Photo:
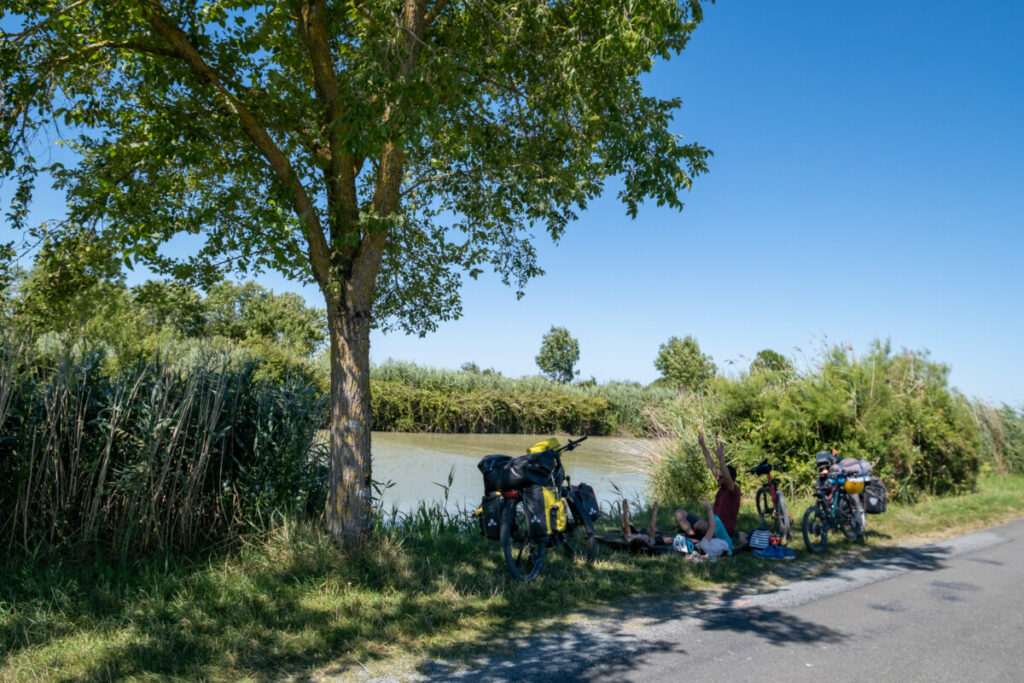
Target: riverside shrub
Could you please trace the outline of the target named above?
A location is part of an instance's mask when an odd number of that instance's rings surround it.
[[[818,450],[835,448],[842,456],[861,458],[874,462],[876,473],[887,481],[895,497],[912,498],[917,492],[944,494],[972,490],[979,470],[982,441],[969,402],[948,387],[948,367],[928,359],[927,355],[911,352],[893,354],[888,344],[877,343],[860,359],[843,347],[829,348],[815,367],[804,371],[762,369],[733,379],[717,378],[709,398],[699,402],[676,401],[665,404],[663,422],[673,425],[677,441],[689,443],[700,424],[708,431],[721,432],[728,445],[727,457],[741,473],[763,459],[788,464],[785,480],[807,491],[814,476],[809,458]],[[673,482],[669,473],[686,471],[693,450],[684,447],[668,449],[655,471],[654,482]],[[672,499],[673,487],[663,485],[658,495]],[[750,478],[742,484],[753,490],[759,483]],[[676,486],[676,494],[683,498],[684,491]],[[693,499],[689,490],[684,499]]]

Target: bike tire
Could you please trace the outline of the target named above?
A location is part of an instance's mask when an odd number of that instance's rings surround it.
[[[532,581],[540,574],[543,564],[547,545],[541,540],[534,539],[529,535],[525,512],[521,498],[505,498],[501,516],[499,539],[506,565],[513,578],[522,581]]]
[[[776,513],[776,518],[779,525],[778,533],[787,544],[791,539],[792,518],[789,512],[787,503],[783,493],[780,490],[777,494],[778,502]]]
[[[854,539],[863,534],[863,529],[856,506],[850,495],[843,492],[838,502],[839,522],[839,528],[847,539]]]
[[[767,485],[761,487],[757,492],[755,496],[755,501],[757,512],[762,523],[765,527],[772,528],[774,524],[774,515],[775,509],[772,503],[770,489]]]
[[[803,516],[802,529],[802,533],[806,547],[810,552],[817,553],[823,552],[827,544],[827,539],[828,531],[825,514],[816,504],[808,508]]]

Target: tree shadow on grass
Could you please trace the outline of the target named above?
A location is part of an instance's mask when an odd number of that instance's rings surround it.
[[[747,553],[706,565],[691,565],[680,558],[625,557],[592,568],[552,557],[538,582],[524,585],[510,580],[495,545],[463,537],[354,558],[328,553],[326,557],[301,557],[232,574],[213,570],[214,562],[177,573],[163,585],[149,586],[145,574],[110,598],[82,600],[70,607],[82,618],[54,626],[48,634],[15,647],[34,647],[72,635],[73,623],[85,623],[101,641],[104,634],[129,629],[131,642],[103,641],[85,671],[68,677],[91,679],[150,677],[271,680],[318,671],[337,675],[360,663],[383,662],[400,651],[420,653],[426,660],[417,671],[429,680],[514,680],[520,673],[533,680],[569,680],[596,664],[607,677],[626,670],[645,652],[687,652],[676,639],[656,635],[689,619],[701,630],[742,632],[780,646],[792,641],[832,640],[842,634],[833,629],[794,619],[779,609],[744,602],[747,596],[785,590],[772,584],[816,576],[845,582],[846,571],[823,571],[818,556],[787,563],[766,563]],[[824,565],[842,561],[845,567],[887,571],[940,569],[945,552],[935,547],[861,552],[855,547],[826,553]],[[733,586],[728,590],[686,590],[697,583]],[[622,600],[623,591],[637,587],[646,596]],[[58,591],[89,579],[70,576]],[[664,593],[650,582],[651,575],[664,582]],[[346,592],[360,590],[359,599],[344,599]],[[636,635],[638,625],[654,637]],[[15,619],[5,629],[19,628]]]

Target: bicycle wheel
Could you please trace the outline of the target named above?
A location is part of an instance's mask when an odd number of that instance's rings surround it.
[[[532,538],[529,534],[525,511],[520,498],[506,498],[502,512],[499,538],[506,564],[512,576],[517,580],[530,581],[536,578],[542,569],[546,548],[545,544]]]
[[[792,521],[784,495],[780,490],[777,494],[778,503],[776,513],[776,517],[779,526],[778,533],[787,544],[791,539],[791,529]]]
[[[773,527],[775,510],[771,498],[771,491],[768,485],[764,485],[758,490],[755,497],[756,508],[762,524],[769,528]]]
[[[838,526],[846,538],[853,539],[859,536],[863,533],[863,528],[857,508],[850,495],[841,492],[838,504]]]
[[[825,515],[819,507],[816,505],[807,509],[803,517],[802,532],[806,547],[810,552],[819,553],[825,549],[827,542],[827,525],[825,519]]]
[[[567,530],[560,535],[560,544],[571,560],[582,559],[591,564],[597,557],[597,542],[596,535],[588,530],[583,524],[573,523]]]

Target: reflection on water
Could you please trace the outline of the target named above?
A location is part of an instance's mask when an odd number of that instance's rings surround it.
[[[550,437],[528,435],[440,434],[374,432],[372,436],[373,478],[379,482],[394,482],[383,494],[385,511],[396,505],[400,511],[409,511],[419,501],[442,501],[444,496],[441,484],[446,485],[449,472],[454,473],[448,500],[448,509],[476,509],[483,494],[483,480],[476,463],[485,455],[500,453],[514,456],[523,454],[531,444]],[[573,483],[584,482],[593,486],[603,509],[615,497],[614,486],[631,499],[642,493],[646,484],[649,442],[639,439],[608,437],[590,437],[574,450],[563,455],[563,461]],[[559,437],[562,445],[568,440],[564,437]]]

